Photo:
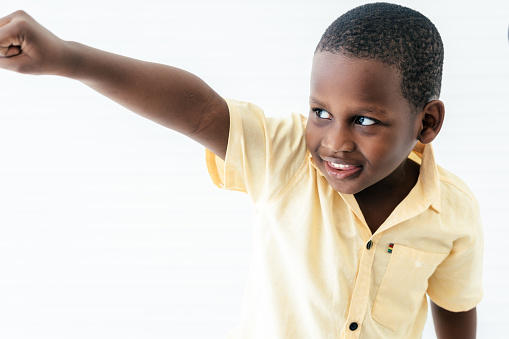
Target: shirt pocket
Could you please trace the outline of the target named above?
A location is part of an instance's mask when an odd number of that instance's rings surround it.
[[[395,244],[392,250],[391,257],[386,271],[383,277],[374,300],[372,312],[372,316],[375,320],[393,331],[397,331],[402,325],[415,318],[416,314],[421,306],[428,286],[428,280],[435,270],[438,265],[446,258],[448,254],[426,252],[417,250],[401,245]]]

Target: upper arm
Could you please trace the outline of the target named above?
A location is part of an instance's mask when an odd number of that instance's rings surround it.
[[[475,307],[467,312],[451,312],[440,307],[431,301],[431,307],[435,329],[438,339],[451,339],[455,338],[468,339],[476,339],[477,312]]]
[[[225,100],[210,88],[210,99],[203,102],[202,106],[199,110],[200,118],[195,120],[195,124],[191,130],[185,134],[205,147],[224,160],[225,159],[228,142],[230,123],[229,109]]]

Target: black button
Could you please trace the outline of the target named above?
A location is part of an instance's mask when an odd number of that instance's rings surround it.
[[[358,324],[356,322],[352,322],[349,326],[349,328],[351,331],[355,331],[358,327]]]
[[[366,247],[369,251],[373,245],[373,242],[370,240],[369,240],[366,246]]]

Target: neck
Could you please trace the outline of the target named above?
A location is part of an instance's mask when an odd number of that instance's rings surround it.
[[[396,170],[387,177],[373,185],[356,194],[355,197],[359,206],[370,229],[374,233],[379,227],[399,204],[409,193],[416,184],[419,174],[419,165],[410,159],[406,159]]]

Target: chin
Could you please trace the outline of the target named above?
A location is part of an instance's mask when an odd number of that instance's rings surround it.
[[[331,187],[336,191],[342,194],[356,194],[362,191],[365,188],[351,187],[345,187],[343,186],[339,187],[336,185],[332,185],[331,183]],[[330,182],[329,183],[330,185]]]

